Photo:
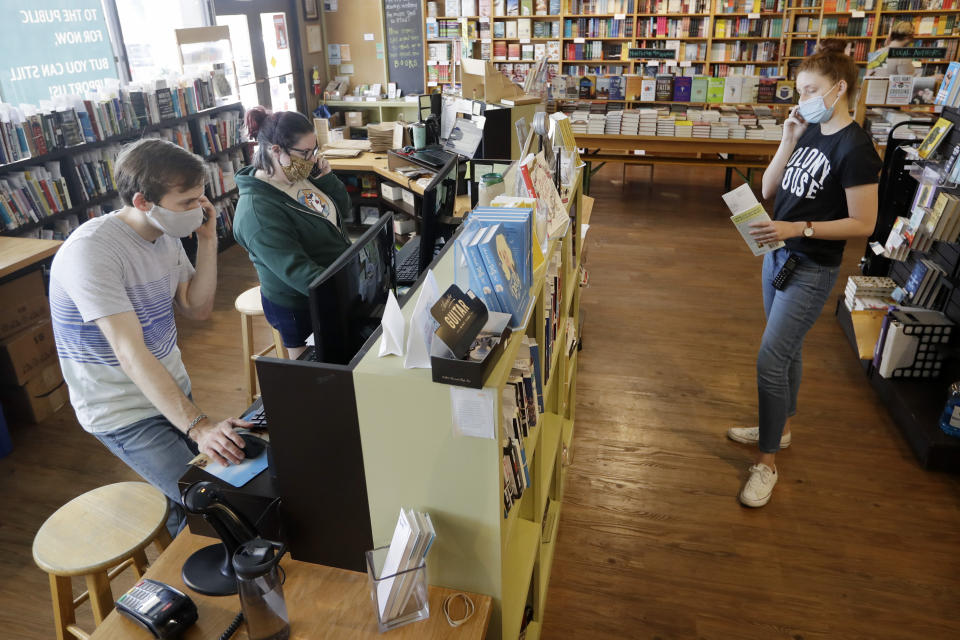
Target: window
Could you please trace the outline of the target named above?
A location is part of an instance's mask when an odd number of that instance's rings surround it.
[[[174,29],[189,27],[209,26],[209,10],[207,0],[177,0],[162,2],[155,0],[115,0],[133,83],[150,82],[180,71],[180,63]]]

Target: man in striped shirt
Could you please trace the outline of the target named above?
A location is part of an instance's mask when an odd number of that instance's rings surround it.
[[[171,143],[155,139],[143,139],[125,148],[117,158],[115,177],[123,208],[82,224],[60,248],[52,264],[50,290],[52,320],[61,367],[79,423],[152,485],[163,491],[172,504],[168,528],[174,536],[185,522],[176,483],[198,451],[223,464],[242,462],[243,441],[233,428],[249,424],[232,418],[220,421],[210,420],[192,401],[191,384],[178,349],[174,307],[187,318],[204,321],[212,311],[217,277],[216,211],[204,195],[204,164],[199,157]],[[190,265],[180,239],[196,231],[198,238],[197,266]]]

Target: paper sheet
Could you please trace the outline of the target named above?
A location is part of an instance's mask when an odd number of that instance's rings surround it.
[[[749,184],[745,183],[744,184],[721,196],[722,197],[732,214],[738,214],[752,208],[760,203],[755,196]]]
[[[383,330],[380,343],[379,357],[390,355],[404,356],[404,348],[405,322],[394,292],[390,290],[381,323]]]
[[[404,367],[408,369],[415,368],[431,368],[430,351],[436,328],[438,324],[430,314],[430,309],[440,298],[439,288],[433,271],[429,269],[422,286],[411,319],[411,324],[407,339]]]
[[[486,388],[474,389],[452,386],[450,390],[454,434],[459,435],[495,439],[496,390]]]

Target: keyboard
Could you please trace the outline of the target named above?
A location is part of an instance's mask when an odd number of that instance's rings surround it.
[[[451,156],[445,152],[421,151],[417,151],[412,154],[414,158],[437,167],[441,167],[444,166]]]
[[[262,398],[257,398],[253,405],[251,405],[241,419],[253,423],[253,427],[250,429],[267,429],[267,421],[263,404]]]
[[[415,251],[407,255],[403,262],[398,264],[396,268],[396,279],[398,283],[411,283],[415,282],[419,274],[419,252]]]

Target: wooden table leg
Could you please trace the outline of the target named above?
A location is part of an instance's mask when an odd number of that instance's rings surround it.
[[[254,351],[252,324],[252,317],[245,314],[241,314],[242,348],[243,352],[245,377],[245,390],[247,393],[247,405],[252,404],[255,398],[256,388],[256,371],[251,357]]]
[[[142,549],[133,553],[132,557],[134,570],[138,578],[142,578],[148,566],[146,555],[144,550]]]
[[[172,541],[172,538],[165,525],[158,532],[153,541],[159,552],[163,552],[169,545]]]
[[[74,637],[67,630],[67,626],[75,623],[75,614],[73,602],[72,587],[70,577],[58,576],[49,573],[49,582],[50,586],[57,640],[63,640]]]
[[[101,624],[106,617],[114,608],[114,604],[109,579],[106,572],[100,572],[85,576],[95,623],[97,625]]]

